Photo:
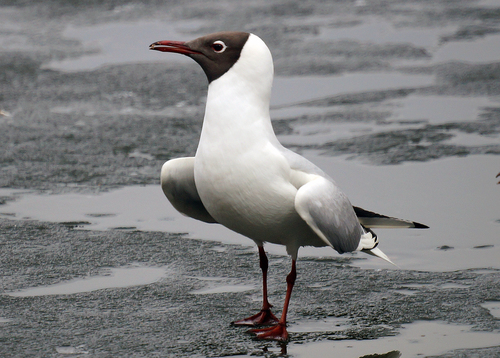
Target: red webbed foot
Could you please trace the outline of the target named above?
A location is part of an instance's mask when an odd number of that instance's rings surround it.
[[[278,321],[277,317],[272,313],[270,309],[262,309],[260,312],[252,316],[236,321],[232,322],[233,325],[248,326],[257,326],[272,325],[277,323]]]
[[[274,340],[284,342],[288,341],[289,336],[286,328],[286,324],[282,323],[278,323],[277,325],[271,327],[260,329],[252,329],[247,332],[255,334],[257,339]]]

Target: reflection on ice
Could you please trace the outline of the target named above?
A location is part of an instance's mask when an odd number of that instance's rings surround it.
[[[441,285],[440,284],[439,288],[444,289],[467,289],[471,286],[470,285],[466,285],[453,283],[446,283]]]
[[[331,41],[348,40],[357,41],[363,43],[382,44],[411,44],[417,47],[425,48],[432,58],[425,58],[409,61],[417,61],[421,63],[443,63],[453,61],[461,61],[475,63],[485,63],[496,62],[500,60],[500,35],[490,35],[480,38],[476,38],[472,40],[451,41],[441,44],[441,38],[449,35],[457,31],[457,26],[446,26],[438,28],[428,28],[401,26],[396,26],[389,22],[373,18],[372,19],[351,27],[335,28],[324,27],[320,29],[319,38]]]
[[[393,43],[398,43],[402,44],[409,43],[418,47],[431,48],[436,47],[439,43],[441,36],[451,33],[456,31],[456,26],[451,26],[439,28],[408,27],[406,26],[395,26],[391,23],[377,18],[373,18],[356,26],[339,28],[322,28],[318,37],[328,40],[355,40],[364,43],[386,44]]]
[[[198,26],[199,22],[194,21],[185,21],[174,27],[171,22],[163,22],[155,20],[153,21],[125,22],[110,23],[87,26],[80,26],[68,25],[63,32],[64,37],[81,41],[85,50],[94,53],[83,57],[65,59],[61,61],[55,60],[44,66],[47,68],[66,71],[73,71],[92,70],[102,65],[109,64],[141,62],[149,62],[162,61],[161,57],[154,54],[147,50],[149,43],[160,40],[159,36],[167,34],[170,38],[178,40],[189,39],[181,31],[190,30]],[[173,57],[168,61],[188,61],[181,56]]]
[[[500,61],[500,35],[489,35],[482,38],[471,41],[448,42],[434,53],[432,60],[433,63],[443,63],[453,61],[460,61],[474,63],[490,63]]]
[[[490,314],[498,319],[500,319],[500,301],[488,301],[480,305],[487,310],[489,310]]]
[[[230,279],[223,277],[203,277],[197,276],[195,277],[189,277],[202,281],[206,282],[207,286],[201,289],[196,290],[189,292],[192,294],[211,294],[230,293],[234,293],[248,291],[257,288],[253,285],[235,284],[229,283]]]
[[[482,111],[482,107],[498,107],[498,103],[491,100],[487,97],[472,97],[425,95],[410,95],[404,98],[392,101],[391,102],[395,107],[392,119],[397,120],[425,120],[432,124],[467,122],[476,120]]]
[[[413,357],[439,355],[451,350],[495,346],[500,344],[500,335],[496,332],[482,332],[472,331],[470,326],[452,325],[437,321],[421,321],[403,325],[398,335],[374,340],[348,340],[328,341],[288,346],[288,353],[295,357],[323,357],[334,351],[336,357],[355,358],[376,353],[383,354],[389,349],[400,350],[403,357]]]
[[[349,319],[340,317],[328,317],[323,319],[317,320],[300,320],[292,324],[287,328],[289,332],[299,333],[310,332],[325,332],[342,331],[347,329],[352,326],[349,323]]]
[[[408,74],[393,72],[381,73],[349,73],[337,76],[311,76],[289,77],[276,77],[273,84],[271,102],[272,107],[295,104],[312,100],[329,97],[345,93],[366,92],[377,90],[378,91],[392,89],[425,87],[434,84],[434,75]]]
[[[294,126],[294,133],[284,136],[280,138],[281,143],[285,145],[319,145],[341,139],[347,138],[351,138],[356,136],[375,133],[377,129],[383,129],[379,127],[375,127],[370,123],[347,123],[345,122],[332,124],[327,122],[320,122],[318,123],[305,123]],[[384,125],[383,130],[389,129]]]
[[[85,355],[89,354],[89,352],[85,350],[85,345],[75,347],[71,346],[60,346],[56,347],[56,351],[58,354],[65,355]]]
[[[447,133],[453,134],[453,137],[442,142],[442,144],[454,145],[469,146],[481,146],[498,145],[500,142],[500,135],[483,135],[475,133],[466,133],[459,131],[452,130]]]
[[[231,293],[242,292],[252,290],[256,288],[255,286],[251,285],[221,285],[219,286],[209,287],[197,290],[191,292],[189,293],[196,294],[210,294]]]
[[[129,267],[125,268],[111,268],[106,276],[97,276],[81,279],[77,279],[49,286],[36,287],[9,293],[7,295],[15,297],[27,297],[51,295],[62,295],[89,292],[102,289],[127,287],[150,284],[158,281],[166,275],[166,268],[144,267]]]

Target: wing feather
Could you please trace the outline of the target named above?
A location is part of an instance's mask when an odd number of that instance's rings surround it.
[[[161,186],[164,193],[174,208],[183,214],[198,220],[210,223],[218,222],[208,213],[199,196],[194,179],[194,157],[187,157],[168,160],[163,166],[161,172]]]
[[[340,253],[356,251],[363,231],[351,204],[345,194],[332,182],[325,178],[317,175],[316,178],[300,187],[295,198],[295,207],[298,213],[321,239],[329,246],[330,246]]]
[[[408,220],[391,217],[373,212],[354,206],[354,210],[359,220],[362,225],[368,228],[429,228],[426,225],[416,222]]]

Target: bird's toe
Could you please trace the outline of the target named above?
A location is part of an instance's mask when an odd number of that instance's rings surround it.
[[[243,326],[260,326],[273,325],[279,322],[278,321],[277,317],[272,313],[270,309],[262,309],[260,312],[252,316],[239,320],[232,322],[232,325]]]
[[[282,323],[278,323],[277,325],[271,327],[260,329],[252,329],[247,332],[255,334],[257,339],[270,340],[274,340],[282,342],[287,342],[289,338],[288,333],[286,329],[286,324]]]

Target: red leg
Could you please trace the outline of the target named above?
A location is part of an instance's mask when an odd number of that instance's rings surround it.
[[[286,329],[286,318],[291,295],[296,278],[296,261],[292,259],[292,267],[290,272],[286,279],[287,285],[287,289],[283,311],[281,318],[277,325],[268,328],[260,329],[253,329],[248,332],[256,334],[257,338],[262,339],[284,341],[288,341],[288,333]]]
[[[263,325],[270,325],[274,324],[278,322],[278,320],[274,314],[272,313],[270,309],[273,306],[268,302],[267,291],[267,282],[268,260],[264,250],[263,246],[258,246],[260,262],[260,267],[262,271],[263,279],[263,304],[260,312],[252,316],[234,322],[231,324],[238,325],[254,326]]]

